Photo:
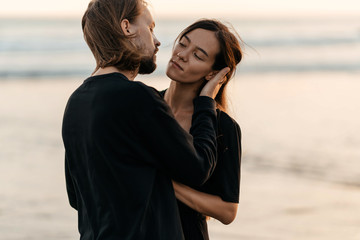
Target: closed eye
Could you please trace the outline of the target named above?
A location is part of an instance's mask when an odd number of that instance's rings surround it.
[[[198,53],[194,53],[194,56],[198,59],[203,61],[203,59],[196,54]]]
[[[155,26],[155,22],[151,22],[151,24],[149,24],[149,28],[151,33],[153,33]]]

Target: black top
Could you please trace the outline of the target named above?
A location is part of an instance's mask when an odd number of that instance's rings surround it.
[[[169,108],[156,90],[136,81],[130,81],[121,73],[113,73],[88,78],[70,97],[64,115],[62,132],[65,149],[65,165],[67,189],[70,205],[78,210],[78,226],[81,240],[156,239],[183,239],[183,235],[176,200],[172,186],[171,179],[190,185],[202,185],[212,172],[216,163],[216,120],[215,102],[209,97],[199,97],[194,100],[194,111],[192,127],[190,132],[193,136],[184,131],[174,118]]]
[[[241,154],[241,131],[237,122],[224,112],[217,109],[217,115],[218,121],[217,132],[218,154],[216,167],[212,175],[204,185],[200,187],[189,185],[194,189],[214,195],[220,196],[224,201],[228,202],[239,203],[240,174]],[[206,218],[205,216],[197,212],[181,202],[178,201],[179,210],[184,234],[186,240],[205,240],[209,239]],[[164,96],[165,91],[160,91],[161,95]]]

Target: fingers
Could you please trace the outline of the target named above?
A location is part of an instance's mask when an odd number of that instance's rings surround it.
[[[231,68],[228,67],[224,68],[215,75],[215,77],[208,81],[206,85],[203,88],[200,94],[202,96],[208,96],[214,98],[217,94],[220,88],[221,84],[225,81],[226,81],[226,74],[231,70],[229,69]]]
[[[228,67],[223,68],[221,71],[219,71],[215,77],[215,79],[219,82],[224,82],[226,79],[226,75],[230,70],[230,68]]]
[[[226,75],[225,77],[224,77],[219,81],[219,85],[223,84],[227,79]]]

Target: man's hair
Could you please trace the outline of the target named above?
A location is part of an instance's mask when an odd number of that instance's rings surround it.
[[[146,0],[92,0],[89,4],[82,19],[82,27],[85,40],[93,54],[96,61],[96,67],[95,71],[101,68],[112,66],[116,67],[119,70],[133,71],[139,68],[141,60],[144,56],[142,52],[130,39],[135,36],[126,36],[123,32],[121,26],[121,21],[126,19],[132,24],[140,14],[143,8],[147,6]]]

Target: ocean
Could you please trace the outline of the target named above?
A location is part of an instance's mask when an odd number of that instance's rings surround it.
[[[360,15],[354,16],[308,17],[261,17],[230,19],[222,19],[231,23],[243,40],[244,57],[228,87],[230,104],[229,114],[239,123],[242,133],[242,168],[238,214],[234,222],[226,226],[213,219],[209,221],[210,240],[360,240],[360,93]],[[95,65],[94,60],[82,36],[80,19],[0,19],[0,240],[58,240],[79,239],[76,211],[68,204],[64,175],[64,151],[61,135],[62,115],[70,94],[92,73]],[[160,90],[166,88],[169,82],[164,73],[176,35],[196,19],[156,19],[155,33],[162,43],[157,56],[158,69],[152,74],[138,77],[143,82]]]
[[[243,74],[283,73],[302,72],[360,72],[360,16],[344,16],[342,17],[329,17],[317,18],[313,17],[293,18],[268,18],[220,19],[231,24],[243,40],[245,56],[238,70]],[[0,18],[0,79],[29,78],[74,77],[86,76],[90,74],[94,68],[94,60],[91,53],[82,37],[80,19],[20,19]],[[162,44],[158,53],[158,69],[153,73],[163,77],[167,62],[170,57],[172,46],[176,37],[182,30],[196,19],[166,19],[158,18],[156,22],[155,33]]]

